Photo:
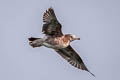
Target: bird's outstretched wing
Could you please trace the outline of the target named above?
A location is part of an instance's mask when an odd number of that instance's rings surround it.
[[[61,25],[58,21],[56,17],[53,9],[51,8],[50,8],[47,10],[46,11],[43,16],[43,20],[44,24],[43,25],[42,32],[47,35],[58,36],[59,36],[63,35],[61,29],[62,26]]]
[[[75,67],[78,67],[76,68],[81,69],[87,71],[94,76],[96,76],[89,71],[80,57],[71,46],[69,46],[66,48],[56,50],[57,54],[58,52],[59,54],[60,55],[72,65]]]

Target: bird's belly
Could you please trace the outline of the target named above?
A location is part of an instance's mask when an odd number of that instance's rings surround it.
[[[52,45],[48,43],[43,43],[44,46],[49,48],[58,49],[65,48],[69,45],[59,45],[55,44],[57,45]]]
[[[46,43],[43,43],[44,46],[49,48],[53,48],[54,46],[50,44]]]

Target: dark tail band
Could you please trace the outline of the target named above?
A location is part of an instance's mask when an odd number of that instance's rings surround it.
[[[41,38],[37,38],[32,37],[28,38],[29,41],[33,41]]]

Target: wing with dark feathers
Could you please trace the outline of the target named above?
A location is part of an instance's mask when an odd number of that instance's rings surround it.
[[[94,76],[96,76],[90,72],[85,65],[81,58],[75,51],[71,46],[69,46],[66,48],[56,50],[57,54],[58,52],[59,54],[60,55],[72,65],[77,68],[80,69],[87,71]]]
[[[53,9],[51,8],[50,8],[47,10],[46,11],[43,16],[43,22],[44,22],[42,30],[43,33],[48,35],[52,35],[59,36],[63,35],[61,29],[61,25],[58,21],[56,17]]]

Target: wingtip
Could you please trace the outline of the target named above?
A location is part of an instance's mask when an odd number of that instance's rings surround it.
[[[53,7],[51,7],[47,9],[49,10],[47,11],[53,10],[54,11]]]
[[[92,72],[88,71],[92,76],[96,77]]]
[[[53,9],[53,7],[51,5],[49,9]]]

